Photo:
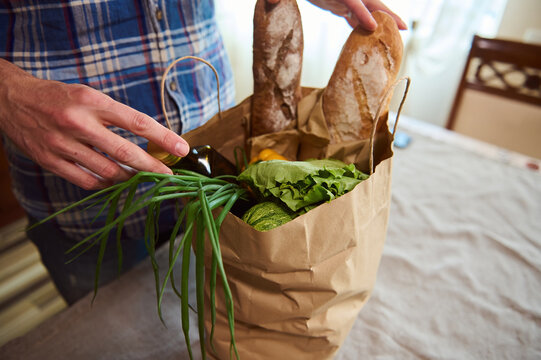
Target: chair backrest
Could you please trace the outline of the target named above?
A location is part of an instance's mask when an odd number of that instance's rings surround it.
[[[541,158],[541,46],[499,39],[489,39],[475,36],[472,45],[448,120],[447,128],[530,156]]]

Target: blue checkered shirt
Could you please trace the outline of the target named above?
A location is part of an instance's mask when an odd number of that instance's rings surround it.
[[[0,1],[0,56],[39,78],[88,85],[105,93],[114,99],[148,115],[165,125],[160,96],[160,81],[165,68],[178,57],[189,55],[201,57],[213,64],[220,75],[222,110],[234,104],[234,88],[231,70],[216,23],[213,0],[135,0],[131,1],[87,0],[35,1]],[[186,61],[178,64],[167,77],[166,108],[173,129],[179,133],[184,133],[201,125],[218,112],[215,75],[203,63]],[[4,143],[9,160],[14,192],[22,206],[31,217],[40,219],[90,194],[86,191],[42,169],[19,151],[8,139],[4,137]],[[53,223],[71,239],[80,240],[104,225],[102,216],[93,222],[95,211],[80,212],[74,211],[56,218]],[[141,212],[128,219],[123,236],[130,238],[139,238],[143,236],[145,212]],[[147,140],[121,129],[113,128],[112,130],[140,146],[144,146]],[[174,219],[172,215],[163,220],[161,226],[169,227]],[[172,213],[170,204],[161,211]],[[147,186],[142,186],[138,192],[143,192]]]

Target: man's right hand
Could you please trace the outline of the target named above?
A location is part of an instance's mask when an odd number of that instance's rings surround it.
[[[137,171],[146,171],[164,173],[171,173],[170,169],[148,154],[143,149],[109,130],[107,126],[116,126],[148,139],[172,154],[185,157],[189,150],[189,146],[185,140],[150,117],[112,99],[103,93],[84,85],[67,84],[49,80],[42,80],[34,77],[7,61],[0,58],[0,129],[28,156],[44,168],[85,189],[95,189],[102,188],[130,177],[135,173],[118,164],[123,164]],[[108,154],[110,158],[103,155],[99,151]]]

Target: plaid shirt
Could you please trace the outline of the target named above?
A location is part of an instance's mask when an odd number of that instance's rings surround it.
[[[199,56],[212,63],[220,75],[222,110],[234,103],[232,72],[216,25],[213,0],[148,0],[116,1],[112,0],[16,1],[0,1],[0,56],[39,78],[85,84],[101,91],[114,99],[148,115],[165,125],[160,96],[160,81],[165,68],[176,58],[187,55]],[[198,127],[217,113],[216,81],[211,70],[200,62],[185,61],[180,63],[168,74],[166,107],[169,119],[175,131],[182,133]],[[8,139],[4,138],[15,195],[30,216],[40,219],[90,194],[86,191],[42,169],[21,153]],[[94,211],[76,212],[72,211],[55,219],[54,224],[71,239],[80,240],[103,225],[103,217],[93,222]],[[145,212],[131,216],[126,224],[124,237],[142,238]],[[111,128],[115,132],[141,146],[145,145],[147,140],[121,129]],[[160,223],[169,227],[174,218],[170,210],[170,215]],[[138,192],[143,192],[148,186],[143,185]]]

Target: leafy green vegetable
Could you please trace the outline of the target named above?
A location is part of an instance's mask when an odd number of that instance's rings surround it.
[[[259,231],[267,231],[286,223],[295,218],[295,213],[283,205],[270,201],[264,201],[266,202],[258,203],[245,212],[242,218],[242,220]]]
[[[238,180],[248,183],[252,188],[256,189],[263,198],[273,198],[278,199],[291,209],[299,214],[304,213],[325,201],[329,201],[350,191],[359,183],[369,177],[355,168],[354,164],[346,164],[336,159],[325,159],[323,160],[293,161],[272,160],[253,164],[238,176]]]

